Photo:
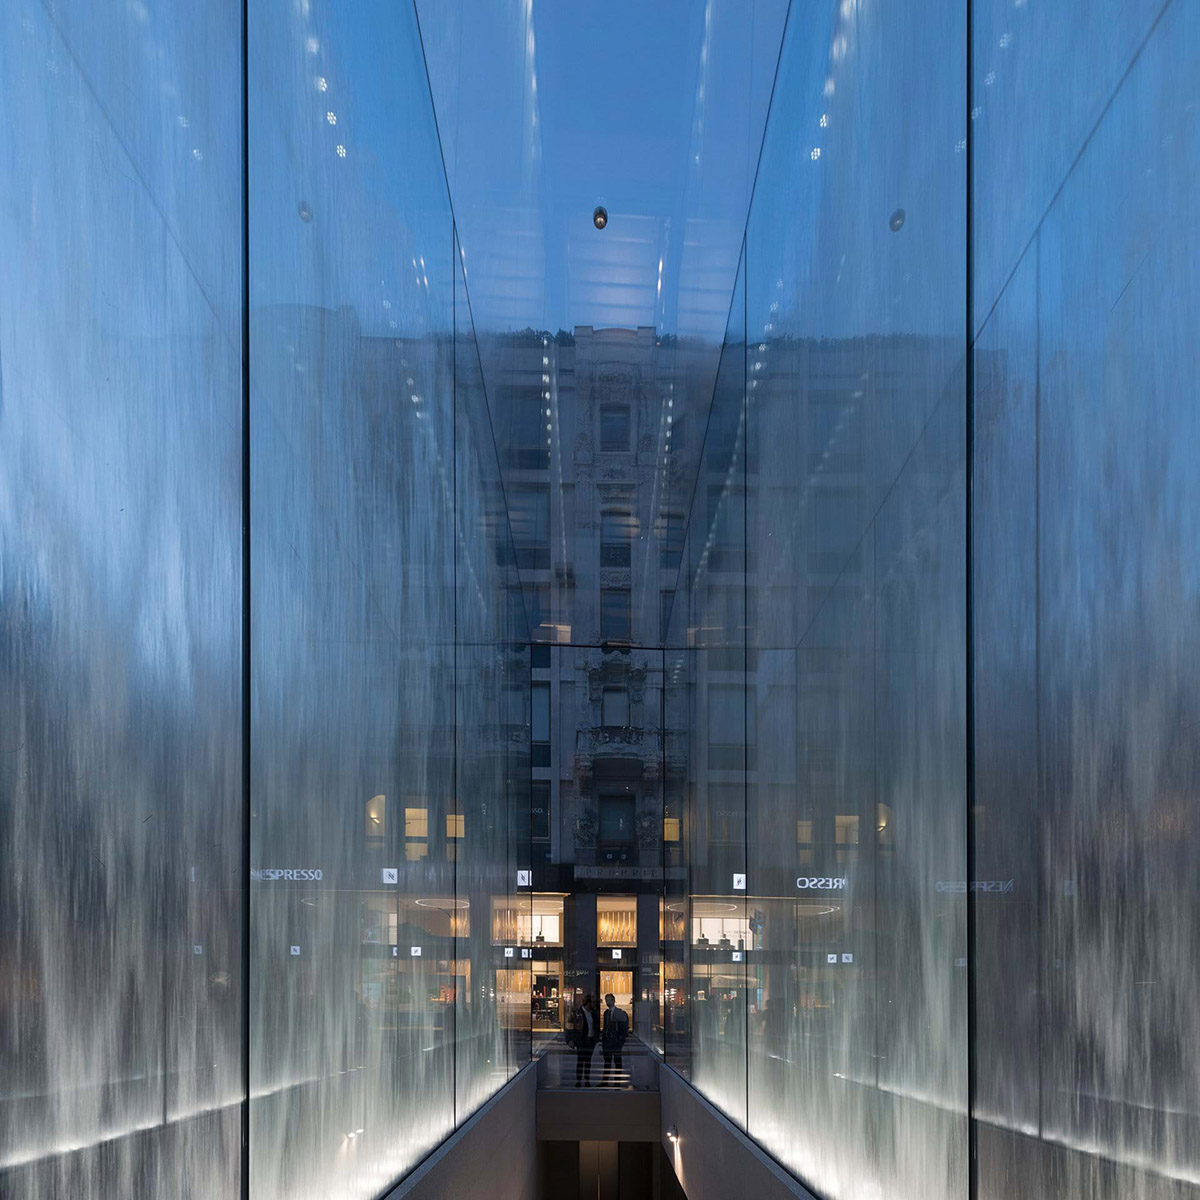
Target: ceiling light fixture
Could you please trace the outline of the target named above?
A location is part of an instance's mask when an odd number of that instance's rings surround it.
[[[593,216],[593,222],[596,228],[602,230],[605,228],[608,222],[608,214],[605,206],[599,205],[594,209]]]

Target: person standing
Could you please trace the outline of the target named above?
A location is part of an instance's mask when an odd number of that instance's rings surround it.
[[[590,994],[585,997],[580,1009],[576,1010],[574,1026],[574,1041],[576,1053],[576,1087],[590,1086],[590,1075],[591,1063],[597,1039],[597,1019],[594,1000]]]
[[[628,1035],[629,1021],[627,1014],[615,1005],[615,996],[609,992],[605,997],[606,1006],[602,1036],[602,1051],[604,1063],[603,1086],[620,1087],[623,1069],[622,1048]],[[612,1068],[615,1060],[615,1074]]]

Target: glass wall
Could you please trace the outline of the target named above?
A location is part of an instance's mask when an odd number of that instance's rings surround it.
[[[844,4],[790,18],[687,533],[666,648],[665,818],[683,831],[665,887],[666,1058],[815,1193],[827,1197],[1178,1197],[1200,1193],[1197,1075],[1194,793],[1200,769],[1190,738],[1196,656],[1195,486],[1186,464],[1194,414],[1197,234],[1184,212],[1200,198],[1194,63],[1200,27],[1187,5],[1105,6],[1102,36],[1073,11],[996,1],[962,8]]]
[[[244,965],[242,668],[241,13],[237,4],[98,6],[13,0],[0,15],[0,206],[4,224],[0,295],[0,1194],[30,1200],[127,1195],[237,1197],[240,1183]]]
[[[530,1059],[528,945],[492,938],[493,911],[530,905],[530,637],[415,17],[409,5],[335,6],[255,0],[242,4],[102,10],[22,3],[1,22],[0,190],[9,230],[0,276],[0,948],[0,1192],[6,1196],[335,1197],[378,1197]]]
[[[1200,1194],[1200,956],[1197,793],[1200,766],[1194,712],[1200,702],[1197,557],[1200,486],[1189,449],[1196,443],[1200,241],[1194,216],[1200,197],[1200,12],[1189,4],[1100,4],[1085,23],[1037,6],[1019,9],[990,0],[974,7],[975,215],[984,232],[975,257],[974,542],[976,1090],[980,1196],[993,1200],[1016,1193],[1143,1198]]]

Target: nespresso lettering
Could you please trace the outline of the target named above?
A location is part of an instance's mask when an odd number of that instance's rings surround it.
[[[270,882],[282,880],[293,881],[320,881],[323,877],[323,871],[319,868],[298,869],[266,868],[251,868],[250,875],[252,880],[263,882]]]
[[[796,883],[798,890],[843,890],[847,884],[847,879],[843,877],[819,877],[803,876],[797,878]]]

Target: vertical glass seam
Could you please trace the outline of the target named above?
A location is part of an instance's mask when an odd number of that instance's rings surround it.
[[[451,766],[452,808],[457,830],[460,811],[458,780],[459,739],[458,700],[459,675],[458,652],[459,643],[458,606],[458,453],[457,423],[458,415],[457,362],[458,339],[457,278],[459,266],[457,230],[451,207],[451,423],[452,495],[449,539],[451,554],[452,593],[451,613],[452,617],[452,743]],[[457,963],[459,932],[458,858],[461,851],[460,846],[455,852],[452,874],[453,901],[451,908],[453,962],[451,974],[455,984],[455,1000],[452,1018],[451,1061],[451,1107],[452,1129],[458,1128],[458,1015],[459,1011]]]
[[[749,784],[750,761],[748,736],[749,732],[750,681],[749,658],[750,631],[749,594],[749,485],[750,423],[748,375],[748,344],[749,340],[748,297],[750,282],[748,244],[749,211],[742,241],[743,286],[742,291],[742,458],[741,469],[742,477],[743,633],[743,869],[746,888],[743,897],[743,921],[749,936],[749,905],[750,901],[749,872],[750,793]],[[744,1119],[746,1131],[750,1132],[749,1095],[749,1058],[750,964],[744,954],[740,969],[743,977],[743,1047]]]
[[[1036,908],[1035,919],[1037,954],[1035,973],[1037,984],[1037,1130],[1039,1139],[1044,1139],[1043,1036],[1045,943],[1042,936],[1045,923],[1043,794],[1044,782],[1042,743],[1041,602],[1041,513],[1040,509],[1041,387],[1041,267],[1039,230],[1035,237],[1034,285],[1035,289],[1034,312],[1035,329],[1034,374],[1034,707],[1035,721],[1035,797],[1034,842],[1036,850],[1034,862]]]
[[[973,75],[972,38],[973,0],[966,0],[965,17],[965,295],[964,423],[965,437],[965,524],[964,535],[965,567],[965,736],[966,932],[967,1005],[966,1018],[967,1085],[966,1110],[968,1153],[968,1198],[974,1200],[978,1192],[977,1126],[974,1117],[977,1086],[977,1059],[975,1036],[977,1023],[975,934],[976,900],[973,885],[976,876],[974,684],[974,561],[973,557],[974,413],[973,195],[974,143],[972,132]]]
[[[241,408],[242,430],[241,464],[242,478],[242,627],[241,664],[242,751],[241,774],[242,796],[242,843],[240,892],[245,898],[242,908],[242,944],[241,1051],[242,1080],[240,1189],[243,1200],[250,1200],[250,1128],[251,928],[251,891],[250,886],[252,815],[251,800],[251,524],[250,391],[250,308],[248,46],[248,0],[241,0],[241,125],[242,319]]]

